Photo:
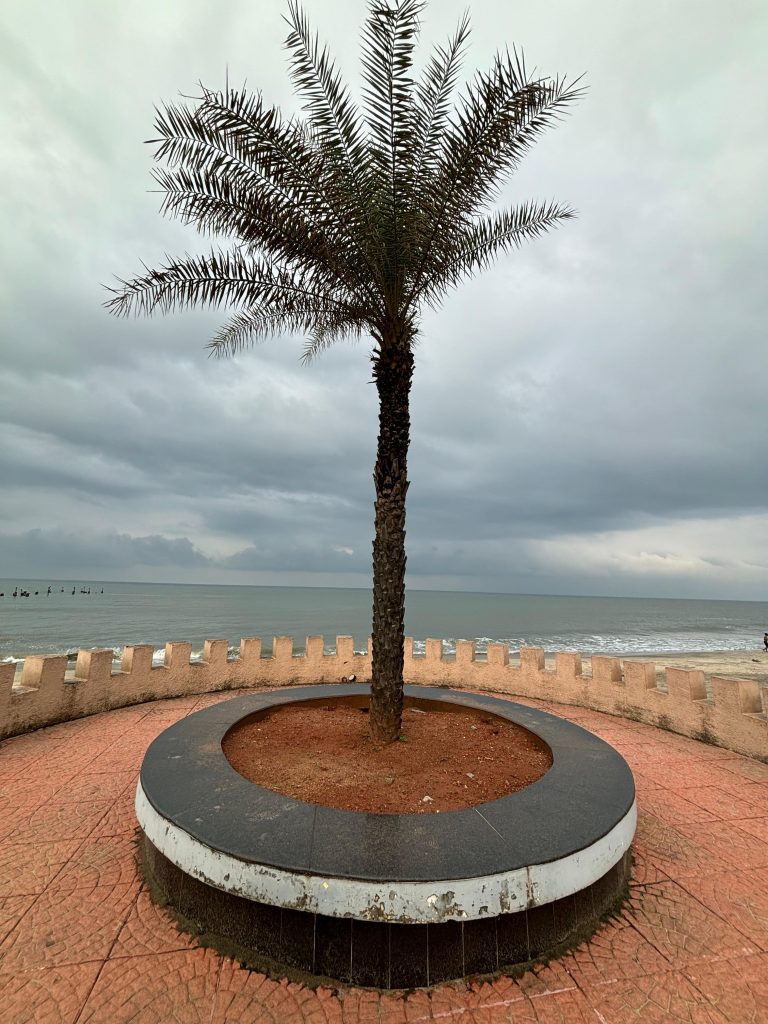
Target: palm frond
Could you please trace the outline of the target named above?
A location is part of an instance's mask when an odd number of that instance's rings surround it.
[[[414,118],[416,162],[414,168],[414,191],[419,194],[425,176],[436,170],[438,156],[441,150],[442,136],[448,123],[451,110],[450,98],[455,88],[461,68],[470,29],[469,14],[465,13],[446,47],[436,46],[415,91],[416,100]]]
[[[168,193],[162,211],[195,219],[199,212],[203,231],[234,224],[241,235],[245,228],[248,208],[253,211],[253,233],[258,233],[260,221],[264,239],[268,212],[274,226],[268,232],[272,249],[286,254],[292,245],[294,257],[331,265],[337,277],[376,300],[371,283],[370,260],[364,249],[365,239],[354,232],[354,221],[345,184],[309,143],[302,125],[283,121],[277,109],[265,107],[260,96],[251,96],[240,89],[221,94],[205,89],[199,107],[194,110],[182,105],[168,105],[158,112],[155,125],[158,133],[156,158],[166,160],[173,170],[156,173],[156,178]],[[236,194],[239,212],[231,207]]]
[[[313,297],[302,303],[292,303],[286,308],[273,302],[269,307],[262,305],[252,309],[239,311],[224,325],[220,328],[207,346],[215,356],[233,355],[249,346],[280,333],[308,333],[312,335],[323,326],[326,332],[334,329],[338,335],[362,332],[363,324],[355,320],[354,310],[342,303],[335,303],[326,298]]]
[[[314,285],[311,274],[290,268],[283,268],[255,255],[236,250],[230,251],[214,250],[207,256],[187,255],[181,260],[170,260],[158,270],[147,270],[146,274],[128,281],[121,280],[121,289],[109,288],[114,297],[105,303],[107,309],[118,316],[149,315],[157,310],[165,313],[194,306],[218,307],[225,304],[244,306],[267,305],[278,301],[287,309],[293,301],[297,306],[314,298],[321,300],[326,293]]]
[[[361,116],[329,54],[327,47],[321,47],[317,33],[313,34],[298,0],[289,0],[289,15],[286,20],[291,30],[284,45],[290,52],[289,70],[299,96],[303,98],[307,121],[317,148],[323,158],[332,168],[339,187],[343,186],[347,201],[346,216],[354,226],[355,233],[366,238],[365,261],[370,275],[375,279],[378,274],[379,240],[371,219],[369,206],[364,199],[370,192],[370,156]]]
[[[583,92],[578,82],[570,83],[564,78],[543,79],[530,77],[526,70],[523,56],[514,51],[497,57],[490,73],[477,75],[474,82],[470,83],[460,105],[454,125],[446,134],[445,158],[440,179],[448,188],[448,202],[467,213],[481,209],[497,192],[498,188],[544,131],[560,121]]]
[[[413,102],[414,84],[412,76],[413,52],[420,28],[420,16],[424,6],[423,0],[381,0],[369,0],[369,8],[362,38],[363,97],[370,152],[383,214],[379,220],[379,230],[382,240],[386,279],[397,293],[402,276],[403,253],[401,247],[404,234],[403,226],[413,187]]]
[[[522,55],[514,51],[496,57],[490,73],[478,73],[467,88],[458,111],[445,135],[439,164],[423,195],[421,253],[408,296],[409,303],[421,289],[426,268],[433,260],[435,248],[442,251],[442,260],[449,260],[453,234],[468,229],[474,216],[484,208],[496,194],[501,183],[517,166],[524,155],[545,130],[560,119],[583,91],[578,84],[561,79],[534,79],[528,75]]]
[[[483,217],[457,236],[452,247],[452,256],[447,262],[430,264],[424,277],[425,284],[418,297],[435,306],[446,289],[459,283],[461,279],[470,277],[488,268],[499,255],[521,246],[524,241],[537,238],[562,222],[576,217],[575,211],[567,204],[529,202]]]
[[[302,352],[301,361],[304,365],[309,365],[321,354],[342,338],[359,338],[363,331],[371,326],[364,320],[358,320],[352,316],[348,318],[342,318],[336,319],[331,317],[324,321],[321,317],[316,318]]]

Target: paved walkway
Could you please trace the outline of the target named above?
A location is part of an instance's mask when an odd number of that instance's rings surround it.
[[[515,980],[441,987],[405,995],[356,990],[314,990],[247,972],[177,932],[167,914],[153,905],[136,872],[132,798],[143,751],[162,728],[220,696],[156,702],[45,729],[0,745],[0,1021],[21,1024],[28,1021],[108,1024],[186,1022],[205,1024],[276,1022],[396,1024],[423,1021],[489,1024],[504,1022],[623,1024],[627,1021],[768,1023],[768,766],[642,725],[587,711],[540,704],[604,737],[624,754],[636,774],[640,813],[631,901],[621,919],[605,926],[591,941],[563,959]]]

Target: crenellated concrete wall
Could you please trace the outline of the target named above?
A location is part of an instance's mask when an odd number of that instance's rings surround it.
[[[405,649],[405,679],[411,683],[481,690],[581,706],[647,723],[739,752],[768,762],[768,689],[755,681],[711,677],[711,698],[706,691],[703,672],[667,668],[665,688],[658,688],[655,664],[600,656],[591,658],[591,674],[585,674],[579,653],[557,653],[553,670],[546,670],[543,649],[522,649],[518,661],[511,662],[506,644],[489,644],[484,658],[477,655],[474,642],[457,642],[455,656],[444,656],[442,640],[427,640],[424,655],[413,655],[413,640],[407,639]],[[66,656],[37,656],[26,658],[20,680],[15,683],[16,665],[0,663],[0,739],[51,724],[150,700],[231,689],[342,681],[353,674],[361,683],[371,680],[371,656],[354,652],[352,637],[337,637],[335,652],[325,654],[323,636],[308,637],[304,652],[295,655],[293,637],[274,637],[271,656],[262,656],[262,640],[257,637],[243,638],[237,658],[229,658],[227,640],[206,640],[201,662],[191,662],[191,643],[167,643],[163,665],[153,665],[152,646],[126,646],[119,671],[112,672],[112,650],[80,651],[74,671],[69,670]]]

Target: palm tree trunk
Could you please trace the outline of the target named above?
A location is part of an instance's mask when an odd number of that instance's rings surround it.
[[[410,436],[409,397],[413,368],[413,354],[408,339],[382,344],[374,359],[374,375],[379,397],[379,429],[375,473],[375,536],[373,546],[373,612],[370,729],[373,740],[380,743],[390,743],[400,736],[403,699],[404,627],[405,605],[405,521],[407,481],[407,458]]]

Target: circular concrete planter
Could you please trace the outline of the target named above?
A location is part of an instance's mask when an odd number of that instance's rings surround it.
[[[634,781],[627,764],[612,747],[580,727],[543,712],[497,698],[424,687],[406,687],[406,703],[427,708],[474,709],[506,719],[533,732],[553,750],[553,765],[541,779],[521,791],[472,808],[439,814],[369,814],[307,804],[251,783],[232,769],[221,748],[223,737],[236,723],[282,704],[336,701],[366,706],[369,690],[360,684],[294,688],[233,699],[188,716],[161,734],[146,752],[136,796],[136,812],[142,830],[146,871],[171,905],[223,948],[245,957],[266,958],[287,967],[356,984],[392,988],[420,986],[527,962],[592,933],[625,889],[636,820]]]

